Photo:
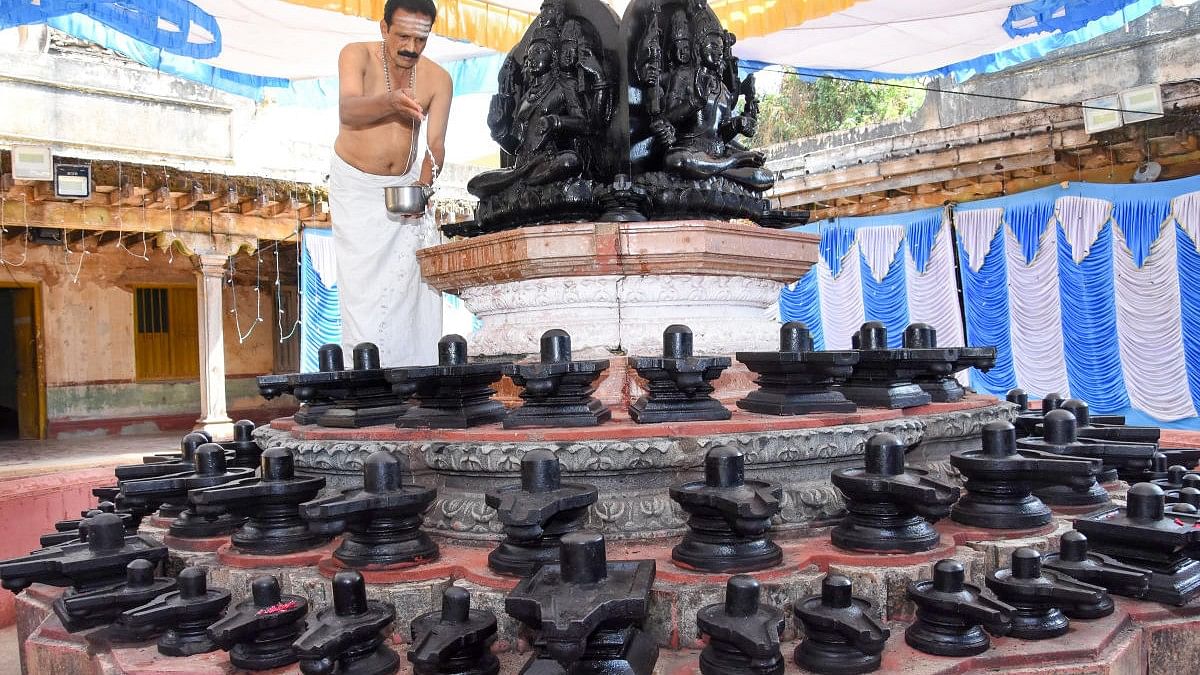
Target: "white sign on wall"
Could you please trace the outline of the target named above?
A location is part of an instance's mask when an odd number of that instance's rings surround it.
[[[52,154],[49,147],[21,145],[15,145],[12,150],[13,178],[19,180],[53,180]]]
[[[1123,125],[1123,120],[1119,95],[1115,94],[1106,96],[1084,101],[1083,115],[1085,126],[1085,130],[1089,135],[1117,128]]]
[[[1120,92],[1121,107],[1123,111],[1124,123],[1129,124],[1159,118],[1163,116],[1161,92],[1158,84],[1153,84]]]

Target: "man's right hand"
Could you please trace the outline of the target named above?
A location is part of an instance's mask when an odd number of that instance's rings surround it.
[[[425,117],[424,111],[418,102],[401,90],[396,90],[391,92],[387,95],[387,99],[390,106],[403,118],[409,121],[423,121]]]

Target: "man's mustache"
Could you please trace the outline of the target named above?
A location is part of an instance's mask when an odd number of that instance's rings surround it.
[[[396,55],[409,58],[419,58],[419,53],[407,51],[399,51]]]

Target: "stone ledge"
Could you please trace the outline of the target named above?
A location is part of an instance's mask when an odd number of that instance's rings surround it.
[[[972,411],[998,405],[997,398],[986,395],[970,394],[963,400],[951,403],[936,403],[904,409],[863,408],[853,413],[822,413],[788,416],[777,416],[752,413],[728,405],[733,414],[730,420],[647,424],[639,424],[632,421],[625,410],[614,410],[612,420],[594,427],[562,428],[505,429],[498,423],[463,429],[398,428],[392,425],[380,425],[355,429],[330,428],[313,425],[298,425],[290,418],[277,419],[271,423],[271,429],[285,432],[298,441],[457,442],[570,442],[596,440],[624,440],[642,438],[694,437],[721,434],[737,434],[837,427],[911,418],[920,418],[964,411]]]
[[[753,277],[788,283],[804,275],[817,256],[818,237],[811,235],[730,222],[693,220],[632,223],[572,223],[519,228],[435,246],[416,252],[424,279],[438,290],[456,293],[465,288],[530,279],[572,276],[686,274]]]

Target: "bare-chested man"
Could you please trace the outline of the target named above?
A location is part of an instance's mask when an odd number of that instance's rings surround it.
[[[384,187],[408,185],[431,185],[445,154],[445,138],[453,88],[450,76],[443,68],[421,55],[430,36],[437,9],[433,0],[387,0],[380,25],[382,38],[379,42],[351,43],[344,48],[339,59],[340,97],[340,129],[335,143],[330,178],[330,198],[341,307],[343,346],[348,349],[361,341],[378,344],[383,366],[424,365],[437,363],[436,345],[442,330],[440,293],[422,281],[415,256],[416,249],[438,243],[438,233],[431,217],[402,217],[386,212]]]

